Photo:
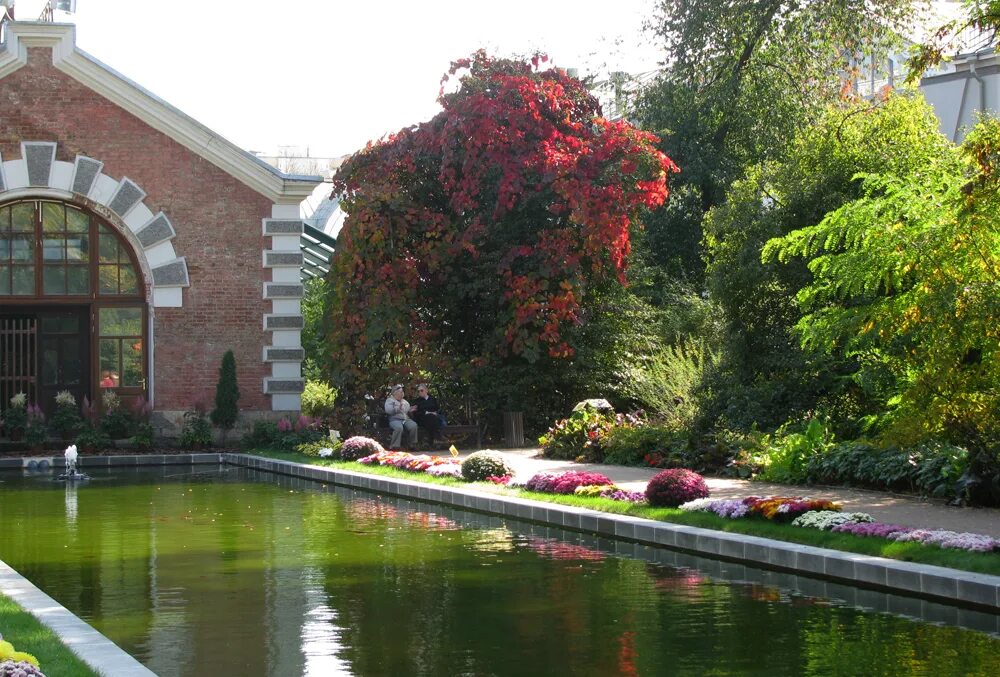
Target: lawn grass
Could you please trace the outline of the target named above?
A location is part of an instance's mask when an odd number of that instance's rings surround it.
[[[0,631],[5,641],[11,642],[16,650],[31,654],[38,659],[41,671],[50,677],[97,677],[97,673],[90,668],[62,643],[54,633],[7,596],[0,594]]]
[[[249,453],[275,459],[337,468],[372,475],[384,476],[427,483],[468,488],[472,486],[479,491],[566,505],[727,532],[736,533],[866,555],[995,575],[1000,575],[1000,555],[993,553],[979,553],[908,542],[897,542],[875,537],[866,537],[799,527],[757,519],[726,519],[711,513],[684,511],[672,508],[657,508],[645,505],[599,498],[531,492],[485,482],[471,484],[454,478],[430,476],[424,473],[406,471],[391,467],[363,465],[359,463],[322,459],[301,454],[266,450],[254,450]]]

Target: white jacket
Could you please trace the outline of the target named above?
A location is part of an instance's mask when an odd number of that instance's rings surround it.
[[[385,402],[384,409],[390,419],[404,420],[408,418],[408,413],[410,409],[410,405],[406,399],[397,400],[390,395]]]

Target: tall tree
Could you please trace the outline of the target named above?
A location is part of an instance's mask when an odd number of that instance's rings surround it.
[[[342,166],[335,179],[336,189],[343,192],[347,217],[332,264],[332,312],[342,319],[330,334],[338,384],[344,393],[373,392],[402,377],[433,374],[468,381],[485,373],[504,374],[504,384],[526,374],[557,391],[561,369],[578,353],[579,328],[590,320],[603,287],[621,284],[630,250],[630,229],[643,209],[659,206],[667,196],[667,175],[677,167],[653,146],[654,137],[625,123],[602,119],[597,102],[579,81],[534,62],[490,58],[481,52],[455,63],[445,80],[460,74],[457,90],[440,95],[443,111],[426,123],[406,129],[356,154]],[[503,406],[494,393],[492,407]]]
[[[220,427],[223,431],[223,444],[226,435],[234,426],[239,416],[238,401],[240,396],[237,379],[235,358],[232,350],[227,350],[223,357],[219,372],[219,379],[217,383],[215,398],[215,407],[210,415],[212,423]]]
[[[825,104],[851,92],[851,82],[862,59],[883,55],[909,27],[925,2],[916,0],[661,0],[647,28],[664,46],[666,67],[636,100],[635,114],[642,126],[662,136],[661,149],[685,169],[672,186],[675,198],[646,222],[653,259],[674,273],[698,281],[703,270],[700,248],[702,216],[712,207],[722,202],[730,184],[755,163],[782,158],[792,137],[815,117]]]

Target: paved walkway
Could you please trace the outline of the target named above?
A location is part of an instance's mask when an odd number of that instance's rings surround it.
[[[735,498],[753,495],[788,495],[827,499],[841,503],[845,511],[867,512],[881,522],[908,526],[978,533],[1000,538],[1000,509],[980,508],[963,508],[948,506],[943,501],[877,491],[836,487],[784,485],[725,478],[709,478],[707,482],[713,498]],[[536,472],[573,470],[598,472],[604,474],[621,487],[640,492],[658,469],[579,463],[542,457],[540,448],[533,448],[500,450],[510,461],[516,471],[516,478],[523,482]]]

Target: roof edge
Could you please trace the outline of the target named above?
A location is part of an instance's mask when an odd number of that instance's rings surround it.
[[[5,77],[27,63],[27,48],[32,47],[48,47],[52,49],[53,65],[85,86],[108,99],[152,127],[229,174],[252,189],[279,204],[297,204],[304,200],[323,179],[319,176],[288,175],[237,146],[133,81],[76,46],[76,27],[71,24],[40,22],[11,22],[6,25],[6,39],[0,54],[0,78]]]

